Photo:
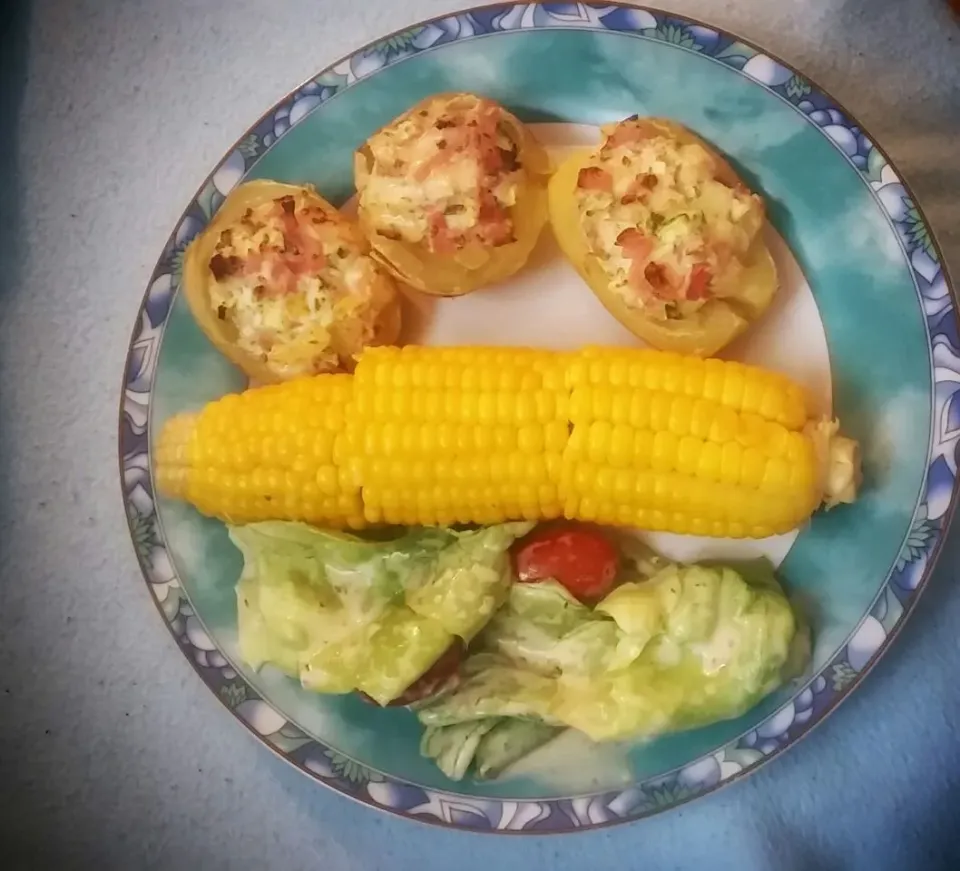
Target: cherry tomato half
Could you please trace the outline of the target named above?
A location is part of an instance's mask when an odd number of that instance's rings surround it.
[[[515,544],[512,553],[516,576],[520,582],[528,583],[551,579],[556,580],[581,602],[590,603],[598,601],[612,588],[618,571],[620,556],[616,547],[599,531],[583,525],[571,524],[535,530]]]
[[[387,703],[387,706],[406,706],[434,695],[454,681],[464,656],[464,644],[461,638],[456,638],[435,663],[399,696]],[[372,698],[360,690],[358,694],[366,701],[377,704]]]

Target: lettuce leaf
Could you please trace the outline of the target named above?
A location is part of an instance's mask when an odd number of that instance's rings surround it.
[[[486,719],[492,717],[528,717],[548,722],[552,721],[551,708],[555,692],[556,680],[538,674],[490,653],[479,653],[470,657],[461,669],[461,682],[453,691],[438,698],[428,700],[416,710],[419,718],[426,726],[442,726]]]
[[[624,585],[611,593],[597,608],[613,617],[621,631],[646,640],[643,652],[630,666],[601,675],[588,682],[565,676],[558,686],[555,715],[597,740],[652,736],[668,731],[687,729],[740,716],[787,680],[796,669],[798,622],[769,565],[751,567],[752,584],[730,566],[671,566],[644,583]]]
[[[460,780],[465,776],[472,763],[483,738],[500,722],[499,718],[492,717],[479,720],[471,720],[447,726],[426,728],[421,740],[420,751],[424,757],[432,759],[446,776],[453,780]]]
[[[580,603],[559,583],[549,581],[533,584],[516,584],[511,588],[507,602],[490,623],[480,639],[482,646],[546,675],[564,673],[595,674],[625,666],[639,655],[643,645],[619,630],[616,622],[605,615]]]
[[[341,693],[359,689],[385,705],[430,668],[457,635],[468,640],[481,629],[505,597],[512,579],[507,550],[515,539],[528,531],[532,524],[514,523],[474,530],[414,529],[393,540],[373,540],[289,522],[267,522],[229,528],[231,539],[244,556],[244,567],[237,588],[240,655],[255,668],[271,662],[315,691]]]
[[[420,711],[420,719],[429,726],[450,726],[494,716],[528,718],[550,726],[569,725],[597,740],[645,738],[737,717],[798,672],[809,655],[809,639],[767,563],[747,566],[740,571],[717,565],[667,566],[646,581],[629,582],[616,589],[592,610],[576,602],[558,584],[515,585],[505,606],[482,634],[481,642],[490,653],[474,654],[466,664],[471,677],[452,693]]]
[[[474,720],[447,726],[431,726],[426,728],[421,743],[421,752],[425,757],[433,759],[446,776],[453,780],[460,780],[470,771],[476,779],[491,779],[497,777],[512,764],[558,735],[564,729],[530,719],[492,717],[482,720]]]
[[[407,603],[412,610],[439,623],[450,633],[469,641],[482,629],[504,601],[513,581],[508,551],[513,542],[524,535],[534,526],[530,523],[507,523],[499,525],[461,532],[452,532],[453,541],[411,572],[407,582]]]

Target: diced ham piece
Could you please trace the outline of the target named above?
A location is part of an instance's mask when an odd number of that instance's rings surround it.
[[[614,148],[624,145],[632,145],[649,139],[656,138],[657,133],[647,128],[640,127],[629,118],[616,125],[604,142],[604,147]]]
[[[581,169],[578,174],[577,187],[584,190],[594,190],[609,193],[613,193],[613,178],[608,172],[599,167],[588,166]]]

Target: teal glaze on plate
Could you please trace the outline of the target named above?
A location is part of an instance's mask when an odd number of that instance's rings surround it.
[[[553,830],[636,818],[702,793],[789,745],[843,696],[898,624],[925,576],[950,505],[956,468],[953,450],[960,423],[953,401],[959,364],[952,302],[926,227],[895,173],[854,123],[797,73],[723,33],[661,14],[613,5],[531,4],[481,10],[432,22],[358,53],[299,90],[259,122],[213,174],[178,226],[154,275],[130,357],[122,437],[125,490],[137,551],[162,611],[210,686],[255,732],[297,764],[343,792],[395,812],[472,828]],[[814,669],[806,684],[784,689],[739,720],[613,752],[626,764],[584,769],[556,784],[529,772],[490,783],[452,783],[418,755],[420,727],[409,712],[371,708],[352,697],[318,697],[271,669],[254,674],[236,659],[236,610],[233,588],[241,564],[222,527],[181,504],[154,502],[149,481],[146,406],[153,435],[168,417],[242,386],[242,380],[203,337],[175,289],[182,250],[241,177],[313,183],[330,199],[343,202],[352,192],[352,151],[371,133],[423,96],[443,90],[475,90],[501,101],[526,120],[601,124],[635,113],[672,116],[728,153],[749,184],[766,196],[771,219],[805,271],[823,320],[831,361],[835,412],[864,447],[867,487],[857,505],[817,516],[795,543],[779,573],[803,601],[816,603]],[[935,393],[931,361],[936,353],[940,375]]]

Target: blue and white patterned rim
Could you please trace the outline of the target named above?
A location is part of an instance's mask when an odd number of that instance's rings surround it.
[[[364,803],[425,822],[475,830],[540,833],[585,829],[638,819],[700,796],[746,773],[797,741],[848,695],[887,648],[915,604],[931,572],[953,512],[960,426],[960,401],[952,402],[960,387],[960,343],[953,295],[937,246],[921,212],[882,151],[835,101],[782,61],[723,31],[657,10],[610,3],[535,3],[488,6],[427,21],[362,48],[317,76],[280,102],[246,134],[206,181],[185,212],[156,265],[133,332],[125,370],[120,411],[120,466],[123,494],[134,546],[150,591],[181,648],[208,685],[234,714],[282,757],[330,787]],[[460,40],[526,28],[570,28],[627,33],[641,39],[664,41],[732,67],[791,104],[830,139],[862,176],[901,237],[923,305],[933,362],[935,420],[929,462],[919,513],[894,568],[875,603],[850,640],[798,694],[755,729],[688,766],[631,787],[572,799],[511,801],[464,796],[408,784],[359,765],[309,737],[269,706],[229,664],[202,628],[179,584],[158,522],[150,472],[148,433],[152,389],[161,337],[178,286],[183,249],[212,216],[227,193],[268,149],[317,106],[374,72],[420,52]],[[953,491],[948,503],[932,494]]]

